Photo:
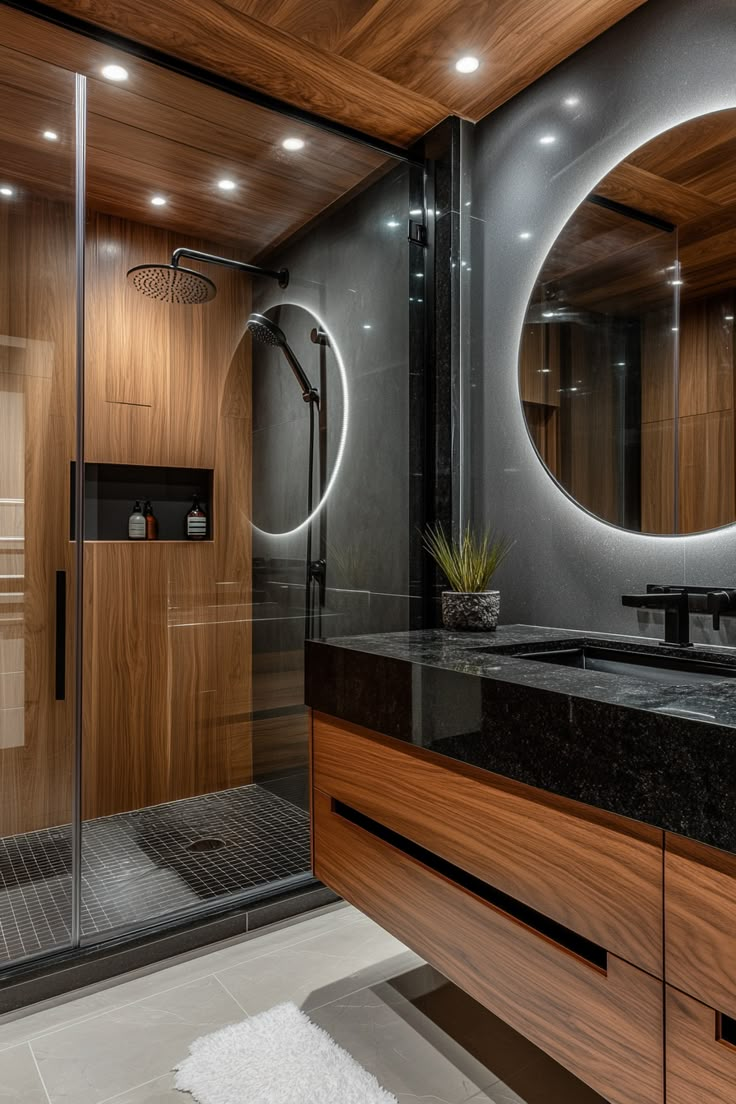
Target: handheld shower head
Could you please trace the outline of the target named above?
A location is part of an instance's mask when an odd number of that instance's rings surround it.
[[[255,313],[250,315],[246,324],[254,339],[264,344],[280,348],[289,364],[302,392],[302,397],[305,402],[319,404],[319,393],[311,384],[298,359],[289,345],[283,331],[270,319],[263,315]]]
[[[286,336],[280,328],[268,317],[258,314],[251,314],[247,322],[247,326],[253,337],[261,343],[284,349],[287,345]]]
[[[127,273],[128,282],[139,292],[150,298],[163,302],[188,305],[206,303],[216,296],[216,286],[212,280],[197,271],[172,264],[143,264],[132,267]]]

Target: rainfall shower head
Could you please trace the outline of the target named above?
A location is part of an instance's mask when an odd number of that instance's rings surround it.
[[[127,279],[136,290],[148,297],[163,302],[188,305],[201,304],[209,301],[215,297],[217,289],[213,281],[199,272],[172,264],[143,264],[131,268],[127,274]]]
[[[136,290],[148,297],[162,302],[189,305],[206,303],[216,296],[216,287],[212,280],[198,271],[180,266],[180,259],[186,258],[233,269],[249,275],[270,277],[277,280],[280,287],[285,288],[289,281],[288,269],[270,270],[243,262],[182,247],[174,250],[170,264],[144,264],[135,266],[127,272],[127,279]]]
[[[302,392],[302,396],[305,402],[319,404],[319,393],[311,384],[299,361],[288,343],[284,332],[270,319],[263,315],[255,313],[249,317],[246,325],[255,340],[270,346],[280,348],[289,364]]]

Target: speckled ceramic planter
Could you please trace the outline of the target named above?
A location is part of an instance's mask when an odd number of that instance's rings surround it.
[[[442,596],[442,616],[443,626],[447,629],[455,631],[494,631],[497,625],[500,605],[500,591],[466,592],[443,591]]]

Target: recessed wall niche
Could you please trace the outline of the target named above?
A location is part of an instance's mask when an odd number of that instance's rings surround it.
[[[142,506],[149,499],[158,522],[158,541],[186,541],[186,517],[196,492],[207,515],[207,540],[212,541],[214,531],[211,511],[213,476],[212,469],[141,466],[143,465],[85,464],[85,539],[89,541],[128,541],[128,519],[137,500]],[[72,464],[72,508],[70,512],[72,537],[74,526],[74,464]]]

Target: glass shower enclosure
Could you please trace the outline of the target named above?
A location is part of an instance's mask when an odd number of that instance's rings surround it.
[[[373,555],[406,527],[409,479],[407,167],[385,153],[11,9],[0,7],[0,78],[4,105],[0,133],[0,925],[0,974],[30,960],[168,926],[287,891],[311,882],[302,651],[305,634],[403,628],[409,625],[408,557]],[[167,265],[182,248],[187,266],[217,289],[209,301],[171,302],[145,294],[127,274],[138,266]],[[247,324],[254,311],[271,320],[319,394],[312,425],[284,347],[256,343]],[[289,271],[289,283],[214,262],[210,258]]]

